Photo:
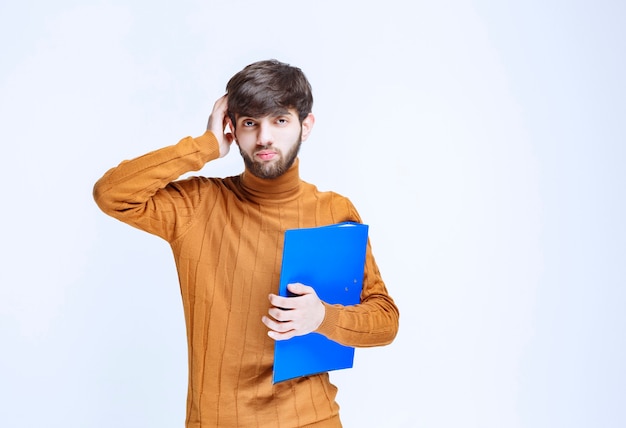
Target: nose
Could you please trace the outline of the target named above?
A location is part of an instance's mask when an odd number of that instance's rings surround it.
[[[273,139],[270,125],[263,120],[259,125],[258,131],[257,144],[263,146],[270,145],[273,143]]]

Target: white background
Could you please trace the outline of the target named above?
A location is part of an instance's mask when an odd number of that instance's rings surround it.
[[[626,427],[626,230],[625,225],[626,5],[618,0],[509,2],[480,0],[404,1],[278,1],[4,0],[0,5],[0,140],[2,144],[2,259],[0,273],[0,427],[76,428],[183,427],[187,376],[183,313],[174,265],[166,242],[104,216],[91,199],[92,184],[107,170],[121,161],[204,132],[207,116],[230,76],[252,61],[275,58],[303,68],[313,85],[317,123],[301,154],[302,178],[350,197],[370,227],[373,250],[389,289],[401,309],[401,329],[395,342],[387,347],[357,350],[354,369],[334,373],[345,427],[495,428]],[[206,166],[201,175],[237,175],[243,164],[236,154]]]

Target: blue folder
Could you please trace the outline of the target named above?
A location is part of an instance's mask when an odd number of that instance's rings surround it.
[[[345,222],[327,226],[286,230],[284,237],[284,245],[279,290],[279,295],[288,297],[287,284],[298,282],[313,287],[321,300],[330,304],[354,305],[360,303],[368,234],[368,226],[360,223]],[[284,341],[276,341],[275,346],[273,381],[275,383],[289,379],[335,370],[353,367],[354,348],[342,345],[327,338],[320,334],[314,332],[306,335],[294,337]]]

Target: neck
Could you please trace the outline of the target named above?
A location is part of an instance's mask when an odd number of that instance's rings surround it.
[[[299,196],[300,192],[299,160],[297,158],[293,165],[283,174],[278,177],[271,179],[260,178],[252,174],[247,168],[241,175],[242,179],[241,183],[249,198],[258,203],[280,203],[292,200]]]

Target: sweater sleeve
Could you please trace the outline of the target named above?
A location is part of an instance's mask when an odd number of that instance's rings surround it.
[[[177,185],[174,181],[187,172],[199,170],[208,162],[219,157],[219,145],[214,135],[208,131],[198,138],[187,137],[182,139],[177,144],[159,149],[131,160],[124,161],[117,166],[107,171],[94,185],[93,194],[95,201],[102,211],[115,218],[133,226],[171,241],[181,234],[194,210],[200,203],[200,192],[193,192],[191,185]]]
[[[333,340],[346,346],[363,347],[369,347],[387,345],[393,341],[399,329],[399,311],[394,301],[388,292],[372,253],[371,245],[368,239],[366,255],[361,301],[358,305],[345,306],[337,304],[333,305],[323,302],[326,311],[324,320],[316,331]],[[349,220],[361,222],[360,217],[353,206],[349,204],[351,213]]]

